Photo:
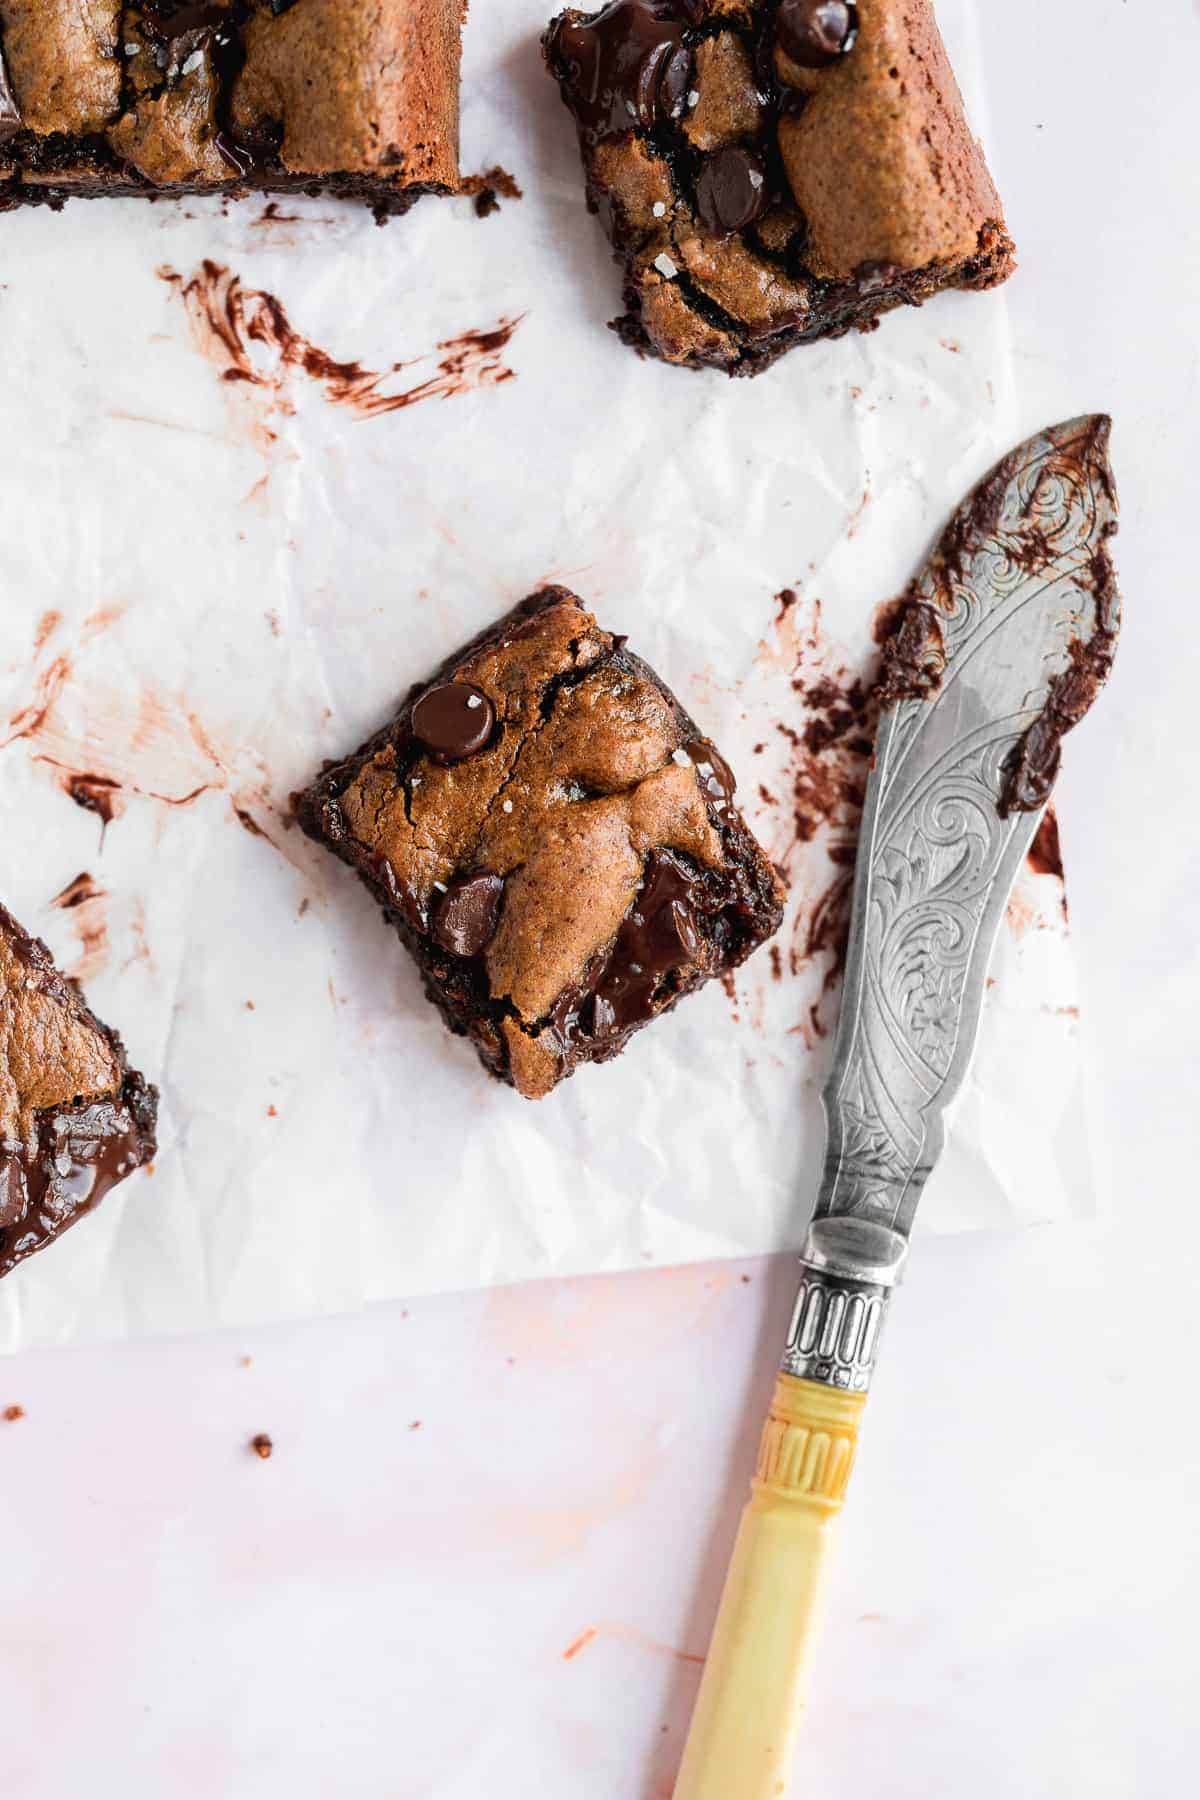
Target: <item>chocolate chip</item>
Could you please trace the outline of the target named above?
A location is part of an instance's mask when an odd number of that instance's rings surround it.
[[[720,149],[706,159],[696,184],[696,204],[698,217],[703,228],[713,234],[726,236],[750,224],[761,213],[766,193],[765,170],[759,158],[745,148],[734,146]]]
[[[679,118],[682,114],[686,98],[691,85],[693,63],[690,50],[683,45],[671,52],[662,63],[657,85],[656,108],[659,115],[664,119],[670,120]]]
[[[438,905],[432,924],[432,936],[442,948],[457,956],[468,957],[478,955],[490,942],[496,931],[504,885],[503,877],[486,870],[460,878],[449,885]]]
[[[781,0],[776,19],[776,34],[779,47],[794,64],[807,69],[820,69],[828,66],[852,48],[858,33],[857,7],[849,0]]]
[[[550,58],[583,134],[593,142],[637,129],[647,132],[682,114],[691,80],[693,56],[683,42],[683,25],[671,0],[615,0],[587,20],[566,15],[550,29],[546,39]]]
[[[452,682],[429,689],[415,704],[412,714],[412,732],[427,748],[446,761],[454,762],[467,758],[481,749],[489,741],[495,720],[494,708],[485,694],[471,684]]]

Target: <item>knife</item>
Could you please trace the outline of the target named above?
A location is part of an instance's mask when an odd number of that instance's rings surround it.
[[[847,1487],[890,1296],[903,1271],[916,1207],[945,1141],[947,1110],[962,1085],[975,1045],[990,958],[1015,876],[1029,850],[1058,771],[1062,736],[1083,717],[1110,671],[1121,608],[1108,541],[1116,531],[1116,496],[1108,458],[1110,419],[1094,414],[1045,430],[1005,457],[961,505],[905,600],[880,673],[879,722],[861,829],[840,1021],[824,1096],[828,1140],[821,1188],[801,1257],[801,1281],[747,1507],[742,1517],[673,1800],[776,1800],[785,1793],[834,1532]]]

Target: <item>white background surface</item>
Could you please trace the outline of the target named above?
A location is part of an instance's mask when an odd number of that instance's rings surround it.
[[[1200,1471],[1188,1388],[1199,1269],[1191,1220],[1196,1132],[1191,1061],[1200,979],[1195,942],[1197,756],[1191,696],[1200,291],[1191,113],[1200,21],[1193,7],[1015,3],[982,18],[992,160],[1023,260],[1007,298],[1016,349],[1016,432],[1098,406],[1115,414],[1126,624],[1114,688],[1069,753],[1060,801],[1087,1021],[1106,1216],[1096,1223],[926,1242],[898,1303],[851,1499],[796,1791],[833,1796],[1160,1797],[1187,1791],[1196,1752],[1193,1628],[1200,1596],[1195,1544]],[[0,1427],[0,1515],[6,1570],[0,1673],[4,1790],[23,1797],[386,1795],[408,1800],[549,1794],[591,1800],[667,1800],[695,1681],[791,1293],[785,1262],[565,1282],[377,1309],[359,1318],[94,1351],[43,1352],[6,1362],[0,1377],[27,1417]],[[277,1440],[269,1464],[243,1450],[256,1429]],[[947,334],[980,303],[942,303]]]

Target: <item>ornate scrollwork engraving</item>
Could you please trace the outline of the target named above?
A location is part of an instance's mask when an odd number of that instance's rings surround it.
[[[934,698],[906,700],[883,714],[864,816],[841,1024],[826,1099],[830,1145],[818,1212],[867,1216],[907,1233],[923,1183],[944,1139],[944,1110],[960,1086],[974,1044],[987,966],[1013,878],[1037,826],[1036,814],[1000,815],[1006,774],[1017,745],[1044,708],[1050,684],[1098,629],[1101,601],[1113,602],[1105,542],[1115,527],[1115,502],[1106,460],[1107,422],[1087,418],[1045,432],[1005,459],[961,508],[912,591],[915,599],[937,609],[945,642],[947,668]]]

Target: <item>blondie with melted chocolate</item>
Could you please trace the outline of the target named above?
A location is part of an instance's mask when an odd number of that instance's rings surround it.
[[[590,209],[599,214],[625,272],[625,314],[613,326],[630,346],[670,362],[753,376],[792,346],[875,326],[882,313],[949,288],[987,288],[1004,280],[1013,268],[1013,248],[984,156],[966,121],[960,94],[928,0],[613,0],[599,12],[564,11],[544,36],[545,59],[577,124]]]
[[[563,588],[533,594],[409,693],[392,723],[350,757],[326,770],[294,803],[302,827],[359,871],[419,964],[427,991],[453,1031],[470,1037],[489,1071],[532,1099],[543,1096],[581,1063],[612,1058],[635,1032],[701,984],[734,968],[777,929],[782,915],[782,884],[734,804],[734,778],[720,755],[650,669]]]
[[[365,200],[380,218],[406,211],[421,194],[457,191],[458,97],[462,0],[113,0],[0,0],[0,210],[38,202],[59,206],[68,197],[258,191],[325,192]]]

